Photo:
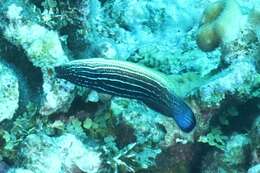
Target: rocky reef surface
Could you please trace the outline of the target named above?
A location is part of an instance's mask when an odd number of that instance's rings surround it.
[[[165,0],[50,0],[5,0],[0,3],[0,173],[126,173],[130,172],[145,173],[245,173],[259,173],[260,167],[260,1],[256,0],[242,1],[244,0],[217,1],[209,0],[177,1]],[[86,59],[95,57],[128,61],[140,64],[165,74],[173,83],[176,94],[184,99],[195,113],[197,124],[193,131],[189,133],[182,132],[173,119],[152,110],[140,101],[109,95],[75,85],[64,80],[56,79],[54,67],[76,59]]]

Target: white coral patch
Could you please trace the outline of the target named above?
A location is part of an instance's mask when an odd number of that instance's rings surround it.
[[[12,4],[8,7],[7,16],[10,20],[17,20],[21,19],[21,16],[20,15],[23,9],[21,9],[23,8],[15,5],[16,4]]]

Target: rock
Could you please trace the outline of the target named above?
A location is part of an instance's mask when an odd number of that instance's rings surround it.
[[[14,72],[5,64],[1,61],[0,62],[0,107],[0,122],[1,122],[6,119],[12,119],[13,116],[18,107],[19,97],[18,80]]]
[[[188,49],[190,45],[185,44],[186,39],[191,35],[187,32],[191,31],[196,24],[198,16],[202,10],[200,7],[192,5],[195,3],[201,3],[201,1],[192,2],[188,1],[184,2],[180,1],[176,1],[173,3],[169,1],[145,0],[141,2],[135,0],[133,1],[127,0],[123,2],[117,0],[111,3],[109,2],[103,3],[97,0],[92,1],[87,1],[85,6],[82,5],[81,10],[87,20],[83,21],[85,28],[82,29],[88,33],[85,38],[90,46],[86,47],[86,51],[82,54],[91,57],[101,57],[99,56],[110,58],[112,57],[126,60],[128,57],[132,61],[132,55],[138,56],[141,58],[148,59],[149,53],[143,50],[151,45],[163,55],[158,57],[154,56],[154,60],[161,63],[159,68],[169,68],[169,64],[163,60],[170,60],[174,56],[163,57],[164,54],[173,54],[182,46]],[[94,30],[96,32],[87,32],[90,30]]]
[[[54,173],[67,172],[80,171],[90,173],[96,173],[100,167],[101,162],[100,153],[94,151],[89,147],[86,146],[73,135],[69,134],[65,134],[59,137],[49,137],[43,134],[30,134],[25,140],[20,151],[20,155],[23,160],[23,165],[29,170],[39,173]]]
[[[140,102],[134,101],[132,100],[114,97],[111,104],[111,109],[113,114],[116,118],[118,122],[125,124],[131,127],[134,131],[128,130],[126,134],[119,136],[118,141],[125,141],[131,137],[129,136],[136,136],[136,144],[140,143],[144,145],[141,147],[147,148],[151,147],[153,151],[159,149],[163,152],[157,152],[153,159],[151,157],[152,162],[156,162],[156,166],[152,165],[149,166],[146,171],[157,172],[166,172],[170,170],[175,170],[176,172],[187,173],[190,171],[190,167],[191,163],[193,157],[196,152],[196,148],[193,144],[193,133],[185,134],[178,128],[173,119],[160,114],[150,109],[146,106]],[[124,132],[119,129],[122,134]]]
[[[39,67],[41,69],[43,76],[43,93],[42,104],[40,109],[40,113],[44,115],[49,115],[55,112],[60,111],[67,111],[75,95],[74,89],[74,85],[61,81],[56,80],[52,69],[54,66],[69,61],[61,45],[60,39],[57,32],[49,30],[42,26],[29,20],[27,16],[23,16],[24,13],[22,13],[25,7],[14,3],[9,5],[6,12],[6,17],[10,19],[10,24],[6,26],[4,31],[4,35],[9,41],[18,46],[23,48],[27,54],[28,58],[32,63],[35,67]]]
[[[179,132],[178,127],[175,126],[174,121],[174,120],[164,116],[152,110],[140,102],[134,101],[127,99],[122,98],[114,97],[111,104],[111,109],[113,114],[117,119],[121,119],[121,122],[123,122],[128,125],[134,129],[135,133],[134,135],[137,137],[137,141],[142,142],[149,140],[158,144],[160,143],[164,143],[165,141],[165,145],[171,145],[173,141],[168,141],[166,137],[173,138],[174,134],[172,130],[174,129],[177,134]],[[169,128],[171,134],[166,135],[164,130],[168,131]],[[168,123],[164,123],[168,121],[171,121]],[[145,135],[149,133],[149,136]],[[164,126],[164,128],[159,126]],[[166,143],[169,142],[171,143]]]
[[[44,82],[42,88],[43,86],[43,93],[42,104],[40,109],[40,113],[43,115],[49,115],[56,112],[64,112],[68,111],[69,107],[70,107],[73,100],[74,100],[76,91],[75,90],[75,86],[72,84],[68,82],[62,80],[58,80],[53,76],[48,75],[48,72],[43,72],[43,76]]]
[[[91,91],[90,92],[87,98],[87,101],[94,102],[98,102],[99,100],[99,96],[97,92],[93,90]]]
[[[250,168],[247,172],[248,173],[260,173],[260,164],[258,164]]]
[[[207,74],[211,71],[217,68],[220,62],[220,51],[215,51],[210,55],[193,48],[194,47],[191,46],[195,44],[190,35],[188,35],[192,33],[188,33],[186,37],[188,37],[186,42],[190,42],[189,46],[192,48],[187,48],[186,45],[184,49],[180,49],[173,51],[167,47],[161,46],[155,43],[151,43],[143,46],[138,49],[132,56],[128,58],[128,60],[140,63],[151,68],[154,68],[167,74],[181,74],[187,71],[195,72],[203,76]],[[189,52],[184,50],[189,49]]]
[[[227,173],[232,172],[239,173],[243,173],[247,170],[245,170],[246,165],[248,165],[248,159],[250,156],[250,146],[251,142],[250,138],[246,135],[240,134],[235,134],[230,137],[225,146],[223,151],[217,150],[210,152],[205,156],[203,161],[203,165],[201,169],[202,173],[215,173],[220,172]]]
[[[239,98],[239,97],[245,101],[245,96],[251,97],[250,96],[250,87],[247,86],[249,86],[253,87],[254,81],[257,77],[257,73],[253,64],[254,63],[248,62],[238,62],[233,64],[228,68],[215,76],[212,77],[212,80],[208,80],[208,82],[204,85],[200,86],[199,90],[197,91],[198,96],[200,99],[202,105],[206,107],[212,107],[210,108],[218,107],[224,102],[229,95],[233,95],[233,97],[235,97]]]
[[[249,100],[253,98],[258,98],[259,96],[257,89],[256,90],[260,77],[255,68],[256,68],[253,62],[249,58],[248,60],[238,61],[233,63],[229,67],[206,80],[204,83],[189,93],[189,100],[194,111],[196,113],[198,122],[197,127],[198,132],[203,129],[205,130],[209,124],[210,120],[216,115],[217,115],[217,111],[224,108],[228,109],[230,104],[236,106],[234,102],[242,104]]]
[[[247,161],[249,154],[251,141],[249,137],[245,135],[236,134],[238,135],[232,135],[227,144],[225,148],[225,151],[223,159],[223,161],[229,165],[238,167],[241,166],[248,164]]]

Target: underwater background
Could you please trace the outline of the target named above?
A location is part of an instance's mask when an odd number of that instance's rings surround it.
[[[0,0],[0,173],[260,173],[260,0],[73,0]]]

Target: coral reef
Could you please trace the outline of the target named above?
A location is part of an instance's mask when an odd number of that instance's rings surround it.
[[[240,134],[236,134],[236,135],[231,136],[226,143],[223,148],[223,151],[217,151],[209,152],[207,156],[206,156],[202,167],[201,172],[205,173],[212,172],[224,172],[241,172],[241,173],[246,171],[247,170],[243,167],[249,163],[247,163],[250,152],[249,147],[250,149],[250,139],[245,135]]]
[[[48,115],[57,111],[67,111],[74,97],[72,93],[74,92],[74,86],[71,85],[62,81],[56,81],[53,75],[52,68],[53,66],[69,61],[63,50],[61,46],[61,43],[57,33],[49,30],[42,26],[27,19],[22,15],[23,7],[18,5],[14,4],[7,6],[6,17],[10,20],[10,24],[4,28],[4,37],[14,44],[23,48],[26,52],[29,59],[35,67],[41,68],[43,77],[43,91],[42,106],[40,110],[41,114]],[[33,12],[31,15],[35,15]]]
[[[220,73],[215,76],[208,82],[204,85],[202,85],[194,95],[198,95],[196,96],[199,97],[201,102],[199,103],[200,107],[208,107],[212,108],[217,107],[220,105],[223,100],[226,100],[227,95],[234,95],[239,98],[239,97],[243,97],[243,99],[244,99],[251,96],[252,92],[251,93],[251,88],[246,86],[253,86],[253,85],[259,76],[258,75],[253,64],[250,62],[245,62],[238,62],[231,65]]]
[[[254,173],[259,172],[260,154],[260,99],[260,66],[259,1],[231,0],[227,1],[199,0],[188,1],[154,0],[110,0],[60,0],[6,0],[0,2],[0,149],[0,173],[127,173],[131,172],[144,173],[160,172],[165,173],[218,173]],[[192,132],[186,134],[180,130],[173,119],[154,111],[138,100],[124,98],[103,94],[88,88],[83,88],[57,78],[54,68],[75,59],[97,58],[131,61],[164,73],[172,83],[175,93],[189,105],[195,114],[197,124]]]
[[[186,155],[192,147],[193,138],[191,134],[185,134],[178,129],[174,124],[173,120],[144,107],[138,103],[124,99],[116,98],[112,100],[111,106],[111,110],[118,120],[134,129],[135,140],[139,143],[146,143],[146,147],[150,147],[154,150],[162,150],[162,152],[156,152],[155,155],[159,159],[153,158],[155,163],[157,167],[152,167],[151,171],[165,171],[168,169],[172,169],[177,171],[189,171],[190,167],[188,166],[191,160],[191,155]],[[130,132],[126,132],[126,134],[118,138],[119,141],[123,141],[125,136],[132,136]],[[182,170],[184,165],[187,167],[183,170]],[[161,163],[166,161],[168,163],[166,164]],[[169,161],[164,160],[169,157]],[[169,162],[172,164],[168,164]]]

